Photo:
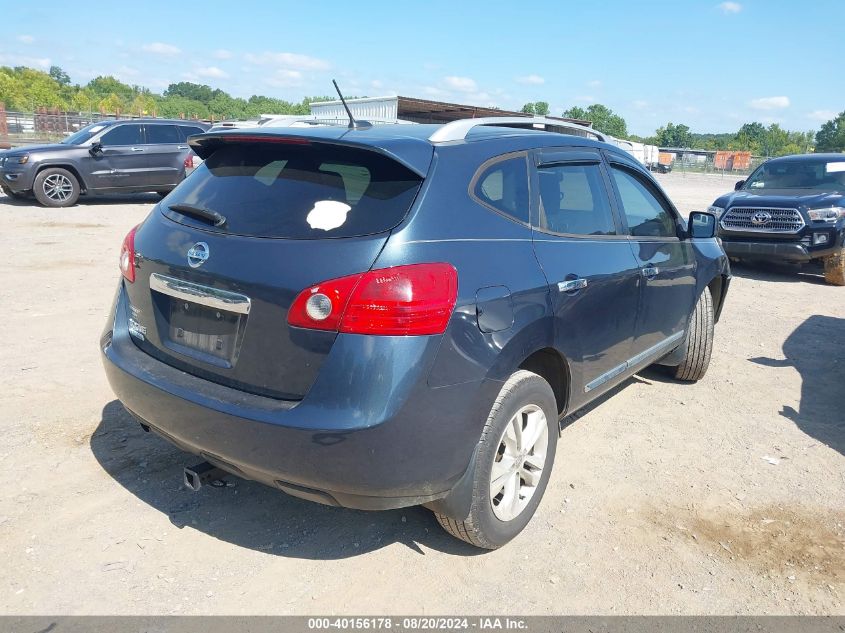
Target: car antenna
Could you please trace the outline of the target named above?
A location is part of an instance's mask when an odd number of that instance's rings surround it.
[[[338,86],[337,82],[333,78],[332,82],[349,117],[348,129],[368,129],[372,127],[372,123],[363,120],[359,121],[355,120],[350,109],[347,104]]]

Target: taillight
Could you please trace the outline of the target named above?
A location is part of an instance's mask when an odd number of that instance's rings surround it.
[[[457,299],[457,273],[454,267],[445,263],[426,263],[380,269],[323,282],[307,288],[296,297],[288,313],[288,322],[291,326],[358,334],[389,335],[425,335],[442,334],[446,329]]]
[[[135,258],[134,239],[138,226],[132,228],[125,237],[122,244],[119,260],[119,268],[124,278],[130,283],[134,283],[135,279]]]

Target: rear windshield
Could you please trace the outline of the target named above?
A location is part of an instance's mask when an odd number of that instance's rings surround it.
[[[226,233],[254,236],[299,239],[350,237],[383,232],[399,224],[410,208],[421,184],[421,178],[395,161],[372,151],[325,144],[305,145],[263,143],[225,146],[216,151],[162,202],[163,212],[176,221]],[[225,215],[226,223],[221,227],[213,227],[168,207],[180,203],[200,207]]]

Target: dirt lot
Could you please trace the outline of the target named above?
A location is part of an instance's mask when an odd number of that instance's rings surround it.
[[[4,318],[0,371],[6,385],[0,394],[0,561],[0,612],[89,614],[230,613],[491,613],[556,614],[845,613],[845,288],[828,287],[816,275],[737,266],[707,377],[697,385],[676,384],[654,369],[635,377],[565,426],[547,496],[526,532],[502,550],[483,554],[448,537],[423,508],[370,514],[318,506],[243,480],[194,494],[180,487],[181,467],[196,461],[154,436],[144,434],[115,401],[102,372],[97,345],[117,279],[117,255],[123,234],[148,213],[154,201],[150,196],[84,204],[54,212],[0,197],[0,295]],[[671,174],[660,179],[684,211],[706,208],[717,194],[733,187],[731,178]]]

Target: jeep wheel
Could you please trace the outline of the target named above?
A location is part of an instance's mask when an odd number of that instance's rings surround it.
[[[839,286],[845,286],[845,249],[841,249],[838,253],[824,257],[824,272],[826,282],[832,285]]]
[[[688,329],[683,344],[685,348],[685,355],[683,361],[674,370],[674,375],[676,379],[693,382],[697,381],[704,377],[710,361],[714,336],[714,317],[711,294],[709,288],[705,287],[696,305],[689,322]]]
[[[533,515],[540,502],[548,482],[555,455],[558,430],[557,408],[554,394],[549,384],[541,377],[531,372],[520,370],[513,374],[502,388],[491,410],[477,447],[474,468],[471,509],[462,522],[435,512],[436,517],[441,526],[452,535],[480,548],[495,549],[507,543],[523,530]]]
[[[80,186],[78,181],[72,173],[62,168],[49,168],[42,171],[36,176],[33,187],[33,192],[39,203],[46,207],[68,207],[76,203],[80,194]]]

